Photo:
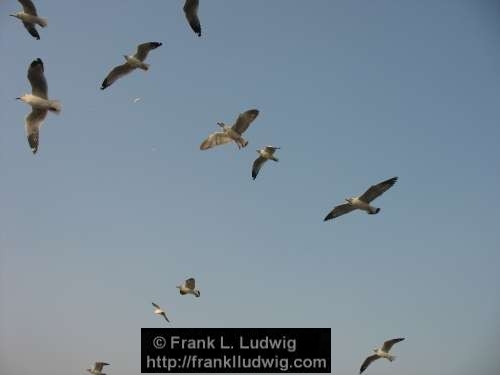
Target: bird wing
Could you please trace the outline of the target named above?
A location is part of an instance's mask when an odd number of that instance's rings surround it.
[[[252,178],[255,180],[262,166],[266,161],[267,159],[261,156],[259,156],[254,162],[252,168]]]
[[[377,354],[375,354],[366,358],[362,365],[360,369],[360,374],[364,372],[369,365],[374,361],[380,358]]]
[[[103,90],[109,86],[118,79],[134,70],[134,68],[129,65],[130,64],[125,63],[124,64],[117,66],[110,71],[110,72],[104,80],[101,87],[101,90]]]
[[[205,150],[213,147],[219,145],[225,144],[231,142],[232,140],[226,133],[222,132],[214,132],[208,136],[208,138],[203,141],[200,146],[200,150]]]
[[[232,128],[234,130],[241,135],[247,130],[250,125],[255,119],[258,116],[259,112],[257,109],[252,109],[247,111],[240,114]]]
[[[394,185],[398,178],[399,177],[394,177],[380,183],[376,185],[372,185],[363,195],[358,198],[364,202],[369,203],[381,195],[390,188]]]
[[[382,349],[382,351],[386,352],[386,353],[390,351],[393,345],[404,340],[406,338],[397,338],[393,339],[385,341],[381,349]]]
[[[280,149],[279,147],[271,146],[265,146],[265,151],[270,154],[273,155],[276,150]]]
[[[192,29],[197,35],[201,37],[201,25],[198,16],[197,12],[198,12],[199,1],[197,0],[186,0],[185,4],[183,8],[186,18],[188,21]]]
[[[194,289],[195,287],[195,279],[193,278],[188,278],[185,282],[185,286],[189,289]]]
[[[150,50],[156,49],[157,48],[161,46],[163,44],[160,42],[146,42],[148,43],[143,43],[137,46],[137,50],[134,56],[136,58],[141,61],[145,60]]]
[[[25,123],[25,129],[29,145],[34,155],[37,151],[39,143],[39,129],[43,120],[44,120],[47,114],[48,110],[37,109],[33,109],[31,113],[26,116]]]
[[[28,73],[27,77],[31,85],[32,89],[32,94],[39,97],[46,99],[48,98],[48,88],[45,76],[44,75],[44,66],[42,61],[39,57],[31,63],[28,69]]]
[[[23,24],[26,29],[29,33],[31,35],[38,40],[40,40],[40,36],[35,26],[35,24],[26,22],[23,22]]]
[[[165,312],[161,313],[161,314],[165,319],[167,322],[170,322],[168,318],[167,317]]]
[[[155,303],[153,301],[152,304],[155,308],[160,309],[161,309],[161,307]]]
[[[324,221],[327,221],[335,218],[348,213],[356,209],[351,205],[346,203],[346,204],[339,205],[334,208],[324,219]]]
[[[94,370],[98,372],[101,372],[104,366],[109,365],[108,363],[102,362],[96,362],[94,366]]]
[[[31,0],[18,0],[21,5],[22,5],[23,9],[24,12],[34,16],[37,16],[37,11],[35,6]]]

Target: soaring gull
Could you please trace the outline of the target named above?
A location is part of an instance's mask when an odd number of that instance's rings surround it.
[[[255,109],[251,109],[239,115],[234,125],[231,127],[221,122],[216,123],[224,130],[219,132],[215,132],[209,135],[207,139],[203,141],[200,147],[201,150],[205,150],[218,145],[225,144],[234,141],[240,149],[241,148],[247,146],[248,142],[242,136],[242,135],[259,114],[259,110]]]
[[[390,362],[394,361],[396,357],[389,354],[389,352],[393,345],[404,340],[406,338],[396,338],[384,342],[383,347],[374,349],[375,354],[367,357],[363,363],[360,369],[360,374],[364,372],[369,365],[374,361],[380,358],[387,358]]]
[[[358,197],[346,198],[347,203],[337,206],[325,217],[324,221],[326,221],[340,216],[350,212],[356,209],[364,210],[369,214],[377,214],[380,210],[380,208],[376,208],[370,205],[370,203],[394,185],[398,178],[399,177],[394,177],[380,183],[376,185],[371,186],[365,193]]]
[[[184,283],[178,286],[181,295],[190,294],[192,294],[196,296],[196,297],[200,297],[200,291],[196,289],[195,288],[195,279],[193,278],[188,278]]]
[[[155,307],[154,314],[160,315],[164,317],[167,322],[170,322],[166,315],[165,311],[158,305],[153,302],[152,305]]]
[[[149,64],[144,63],[144,61],[148,55],[149,51],[158,48],[163,44],[160,42],[147,42],[137,46],[137,50],[135,54],[130,56],[124,55],[126,61],[124,64],[114,67],[102,83],[101,90],[103,90],[109,86],[118,79],[136,69],[137,68],[147,71],[149,68]]]
[[[198,15],[199,0],[186,0],[183,9],[185,13],[186,18],[193,31],[200,37],[201,37],[201,25],[199,20]]]
[[[101,362],[95,362],[93,369],[86,369],[86,371],[87,371],[94,375],[106,375],[106,374],[102,372],[102,370],[104,366],[109,365],[109,363]]]
[[[254,161],[252,168],[252,178],[255,180],[263,164],[268,160],[272,160],[276,162],[278,162],[279,159],[274,156],[274,152],[280,147],[270,146],[266,146],[263,148],[256,151],[259,153],[259,157]]]
[[[37,15],[37,11],[35,6],[31,0],[18,0],[23,8],[23,12],[18,12],[14,14],[10,14],[10,16],[15,17],[22,21],[24,26],[31,35],[38,40],[41,38],[35,26],[37,24],[42,27],[46,27],[48,23],[46,19],[42,18]]]
[[[29,145],[34,155],[37,151],[39,143],[39,130],[42,123],[46,116],[48,111],[60,114],[61,108],[59,101],[53,100],[48,100],[48,89],[46,80],[44,74],[44,65],[41,59],[38,58],[29,65],[27,76],[32,88],[32,94],[24,94],[23,96],[16,98],[30,105],[32,109],[31,113],[26,116],[25,121],[25,128]]]

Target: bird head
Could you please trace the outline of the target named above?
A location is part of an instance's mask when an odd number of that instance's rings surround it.
[[[15,14],[10,14],[8,15],[16,18],[20,18],[19,15],[19,13],[13,13]]]
[[[19,97],[14,98],[17,100],[25,101],[25,99],[28,95],[29,94],[25,94]]]

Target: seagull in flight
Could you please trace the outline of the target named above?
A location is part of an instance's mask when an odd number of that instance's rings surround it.
[[[143,43],[137,46],[137,50],[135,54],[130,56],[124,55],[126,62],[113,68],[104,80],[101,86],[101,90],[105,89],[118,79],[134,70],[138,68],[147,71],[149,68],[149,64],[144,63],[144,61],[147,57],[150,51],[159,47],[162,46],[162,42],[146,42],[148,43]]]
[[[198,15],[199,0],[186,0],[183,9],[185,13],[186,18],[193,31],[200,37],[201,37],[201,25],[199,20]]]
[[[39,129],[49,110],[50,111],[59,114],[61,111],[61,106],[58,100],[48,100],[48,88],[45,76],[44,75],[44,65],[41,59],[37,58],[36,60],[32,61],[29,67],[27,76],[32,88],[32,94],[24,94],[23,96],[16,98],[30,105],[32,109],[31,113],[26,116],[25,121],[25,128],[29,145],[34,155],[37,152],[39,143]]]
[[[240,114],[237,119],[234,125],[231,127],[221,122],[216,123],[222,128],[222,131],[212,133],[204,140],[200,146],[200,150],[206,150],[215,146],[228,143],[234,141],[240,149],[247,146],[248,142],[242,136],[242,135],[259,114],[259,110],[255,109],[251,109]]]
[[[94,375],[107,375],[104,373],[102,373],[102,370],[104,366],[109,365],[109,363],[101,362],[95,362],[93,369],[87,369],[85,370]]]
[[[165,311],[158,305],[153,302],[152,305],[155,307],[154,314],[160,315],[164,317],[167,322],[170,322],[166,315]]]
[[[380,358],[387,358],[390,362],[394,361],[396,357],[389,354],[389,352],[394,344],[405,340],[405,338],[396,338],[389,340],[385,341],[382,347],[374,349],[375,354],[367,357],[363,363],[360,369],[360,374],[364,372],[371,363]]]
[[[193,278],[188,278],[184,283],[176,287],[180,290],[180,294],[183,295],[188,294],[192,294],[197,297],[200,297],[200,291],[196,289],[195,288],[195,279]]]
[[[324,221],[330,220],[350,212],[356,209],[359,209],[365,211],[369,214],[377,214],[382,209],[371,206],[370,203],[394,185],[398,178],[399,177],[393,177],[369,188],[365,193],[358,197],[346,198],[347,203],[337,206],[325,217]]]
[[[279,149],[279,147],[271,146],[265,146],[264,148],[257,150],[257,153],[259,153],[259,157],[254,161],[252,168],[252,178],[255,180],[263,164],[268,160],[272,160],[276,162],[278,162],[279,159],[274,156],[274,152]]]
[[[35,26],[36,24],[42,27],[46,27],[48,23],[46,19],[42,18],[37,15],[37,11],[35,6],[31,0],[18,0],[23,7],[23,11],[12,14],[9,15],[16,18],[22,21],[24,26],[31,36],[32,35],[35,39],[39,40],[40,36]]]

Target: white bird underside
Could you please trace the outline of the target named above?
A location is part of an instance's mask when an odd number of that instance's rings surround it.
[[[132,56],[127,56],[124,64],[114,67],[103,81],[101,86],[101,90],[104,90],[112,84],[117,80],[125,75],[138,68],[145,70],[148,70],[149,65],[144,63],[144,61],[147,57],[149,52],[150,51],[157,48],[163,44],[160,42],[146,42],[148,43],[143,43],[137,46],[136,53]]]
[[[397,338],[385,341],[382,347],[375,350],[375,354],[367,357],[362,364],[360,370],[360,374],[364,372],[368,367],[371,363],[381,358],[385,358],[392,362],[395,358],[395,356],[391,356],[389,353],[393,345],[406,339],[404,338]]]
[[[183,9],[185,13],[186,18],[193,31],[200,37],[201,37],[201,26],[200,21],[198,17],[198,14],[199,0],[186,0]]]
[[[277,162],[279,160],[275,157],[274,156],[274,152],[280,147],[271,146],[267,146],[262,149],[258,150],[260,156],[254,161],[252,168],[252,178],[255,180],[260,170],[264,163],[268,160],[272,160]]]

